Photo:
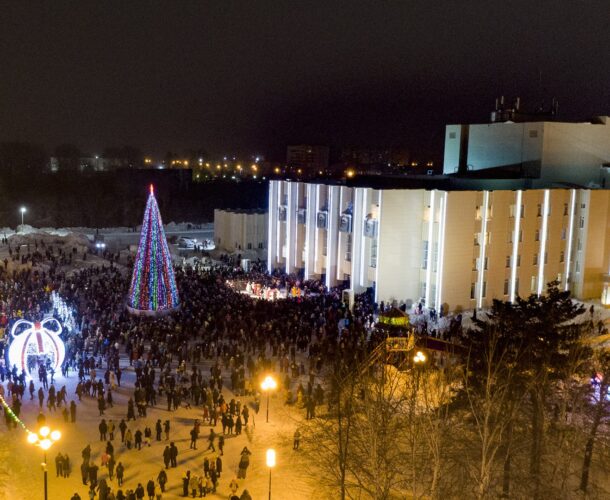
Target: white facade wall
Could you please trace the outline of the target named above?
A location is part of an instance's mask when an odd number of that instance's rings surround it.
[[[216,247],[224,251],[231,252],[248,250],[252,250],[262,253],[266,251],[269,234],[267,224],[269,219],[267,213],[252,212],[236,210],[224,210],[216,209],[214,212],[214,239]]]
[[[549,189],[516,191],[486,191],[390,190],[270,181],[270,195],[279,201],[277,207],[269,212],[269,242],[269,269],[286,269],[286,255],[297,255],[290,272],[303,272],[306,278],[323,278],[329,287],[348,280],[353,291],[359,293],[373,286],[378,301],[416,303],[421,301],[432,308],[456,311],[490,306],[492,299],[513,300],[518,296],[544,293],[548,282],[557,279],[563,288],[570,289],[579,299],[600,298],[604,287],[604,275],[610,274],[610,190]],[[296,196],[296,227],[289,226],[288,206]],[[341,220],[351,216],[351,230],[346,232]],[[283,198],[276,193],[294,193]],[[374,226],[377,232],[364,232]]]

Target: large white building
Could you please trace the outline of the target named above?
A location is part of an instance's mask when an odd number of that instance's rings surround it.
[[[377,301],[424,302],[426,306],[447,311],[456,311],[490,306],[493,298],[510,300],[533,293],[544,293],[547,282],[557,280],[578,298],[587,299],[610,296],[605,281],[610,271],[610,191],[579,188],[554,188],[522,190],[378,189],[365,187],[280,181],[269,181],[268,268],[303,273],[304,278],[322,277],[329,287],[347,281],[355,294],[373,286]]]

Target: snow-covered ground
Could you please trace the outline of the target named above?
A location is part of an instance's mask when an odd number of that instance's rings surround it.
[[[252,453],[246,480],[239,480],[239,495],[246,487],[254,500],[267,498],[269,471],[265,464],[265,453],[269,447],[277,451],[277,465],[272,472],[272,499],[305,499],[324,498],[313,492],[313,480],[303,472],[300,453],[292,450],[292,436],[303,415],[301,411],[283,404],[285,395],[280,391],[270,398],[270,423],[265,423],[265,401],[263,397],[260,412],[257,416],[251,406],[251,423],[239,436],[226,436],[222,474],[217,492],[209,497],[227,499],[230,492],[228,484],[236,474],[240,451],[247,445]],[[182,476],[188,470],[200,475],[204,457],[217,456],[210,451],[206,451],[209,426],[203,425],[197,451],[189,449],[190,438],[189,433],[195,419],[202,417],[201,410],[181,408],[174,412],[167,412],[164,398],[160,398],[156,407],[148,409],[147,417],[128,424],[131,431],[142,430],[147,425],[153,429],[153,442],[149,448],[127,450],[121,443],[118,428],[113,442],[117,462],[122,462],[125,468],[124,492],[127,488],[135,489],[139,481],[144,487],[149,479],[155,479],[163,466],[162,453],[167,442],[154,440],[155,421],[170,419],[171,425],[170,440],[174,441],[179,451],[177,468],[167,470],[168,476],[167,492],[163,495],[164,499],[180,497],[182,493]],[[98,466],[106,443],[99,440],[98,426],[100,419],[95,398],[84,397],[78,406],[76,424],[65,423],[60,411],[50,414],[46,411],[48,425],[63,432],[61,440],[52,447],[48,455],[49,471],[49,499],[69,499],[77,491],[83,500],[87,498],[88,487],[82,485],[80,471],[82,449],[89,443],[92,448],[92,458]],[[0,438],[0,499],[27,500],[43,497],[42,450],[26,443],[26,433],[20,428],[7,433],[3,423]],[[113,420],[116,425],[126,416],[127,400],[133,393],[135,374],[124,357],[120,362],[124,372],[122,387],[113,392],[115,405],[105,412],[104,418]],[[35,431],[39,405],[36,396],[32,402],[26,393],[21,417],[28,427]],[[72,473],[68,479],[56,477],[54,458],[58,452],[67,453],[71,459]],[[68,389],[68,399],[78,401],[74,393],[78,377],[73,373],[67,379],[56,377],[55,385],[58,389],[65,384]],[[107,477],[106,468],[100,467],[98,478]],[[234,397],[226,387],[223,392],[227,401]],[[204,373],[209,373],[209,361],[203,364]],[[109,484],[116,493],[116,479]],[[250,403],[253,398],[237,398]],[[214,430],[223,431],[219,422]]]
[[[236,474],[241,450],[246,445],[252,453],[246,480],[239,480],[239,495],[246,487],[254,500],[267,498],[268,492],[269,471],[265,464],[265,451],[272,446],[277,452],[277,464],[272,473],[272,498],[292,500],[325,498],[314,491],[315,479],[307,476],[301,463],[302,454],[292,450],[292,436],[305,411],[284,405],[285,391],[279,390],[270,398],[270,423],[265,423],[265,401],[263,397],[260,414],[255,415],[252,406],[250,425],[238,436],[226,436],[223,469],[217,493],[208,497],[227,499],[230,491],[228,485]],[[49,500],[69,500],[76,491],[83,500],[88,499],[88,487],[82,484],[80,472],[81,451],[89,443],[92,448],[92,458],[98,466],[106,443],[99,440],[98,426],[100,419],[96,400],[85,396],[80,404],[75,392],[78,376],[74,372],[67,378],[56,376],[55,385],[58,390],[65,384],[68,391],[68,402],[73,399],[78,403],[76,424],[65,423],[60,410],[51,414],[44,408],[48,424],[62,432],[62,439],[52,447],[48,454]],[[5,422],[0,422],[0,500],[30,500],[43,498],[42,450],[27,443],[26,434],[20,427],[7,433]],[[206,452],[209,427],[203,424],[197,450],[189,450],[190,432],[195,419],[202,419],[202,410],[182,408],[174,412],[167,412],[165,397],[160,397],[157,406],[148,410],[147,418],[128,423],[132,433],[147,426],[154,430],[156,419],[171,420],[171,438],[179,449],[178,468],[168,470],[167,492],[163,495],[163,499],[178,498],[182,493],[182,477],[188,469],[198,475],[202,474],[204,457],[216,456],[211,452]],[[116,460],[125,466],[125,478],[123,489],[135,489],[139,481],[144,487],[150,478],[155,479],[163,466],[162,453],[167,443],[152,441],[152,447],[140,450],[127,450],[120,442],[120,433],[116,430],[114,442]],[[104,418],[113,420],[117,426],[122,418],[127,417],[127,400],[133,396],[135,374],[123,352],[120,365],[124,371],[122,387],[113,392],[115,406],[105,411]],[[83,244],[82,236],[71,232],[66,234],[33,231],[9,237],[13,249],[17,243],[33,245],[34,239],[44,239],[67,250],[75,243]],[[36,420],[39,412],[37,396],[31,401],[26,390],[20,417],[30,429],[37,430]],[[109,264],[102,257],[89,254],[84,261],[80,249],[71,265],[62,267],[62,271],[68,272],[87,266]],[[70,456],[72,473],[68,479],[56,477],[54,458],[59,451]],[[224,372],[225,381],[223,393],[227,401],[234,397],[230,390],[228,378]],[[8,256],[8,245],[0,243],[0,260]],[[199,364],[205,376],[209,376],[210,360]],[[30,266],[9,261],[9,271]],[[100,467],[98,479],[107,477],[106,468]],[[238,398],[243,403],[252,403],[253,398]],[[116,493],[116,479],[109,483]],[[222,432],[220,422],[214,430]],[[35,379],[36,390],[40,386]]]

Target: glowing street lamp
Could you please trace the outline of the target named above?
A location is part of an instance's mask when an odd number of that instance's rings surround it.
[[[277,382],[271,375],[267,375],[261,384],[261,388],[267,395],[267,401],[266,420],[267,424],[269,421],[269,399],[270,391],[277,389]]]
[[[271,500],[271,473],[274,466],[275,468],[276,462],[276,453],[274,449],[268,449],[266,452],[266,464],[269,469],[269,481],[268,496],[269,500]]]
[[[25,214],[27,210],[25,206],[21,206],[23,207],[20,207],[21,219],[21,224],[23,227],[24,223],[24,214]]]
[[[42,464],[44,476],[44,499],[48,500],[47,471],[47,450],[49,450],[51,446],[61,438],[61,432],[57,430],[51,430],[48,426],[44,426],[39,429],[38,433],[29,432],[27,438],[27,443],[40,447],[44,452],[44,461]]]
[[[420,365],[424,363],[425,363],[426,359],[427,359],[425,354],[421,351],[418,351],[413,358],[413,360],[416,365]]]

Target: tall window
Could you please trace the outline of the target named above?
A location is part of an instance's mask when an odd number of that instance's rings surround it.
[[[377,239],[373,239],[372,238],[371,245],[370,268],[371,267],[376,268],[377,260]]]
[[[350,233],[349,232],[346,236],[346,253],[345,260],[349,262],[351,261],[352,255],[352,237]]]
[[[427,269],[428,264],[428,260],[429,242],[425,239],[422,243],[422,269]]]

